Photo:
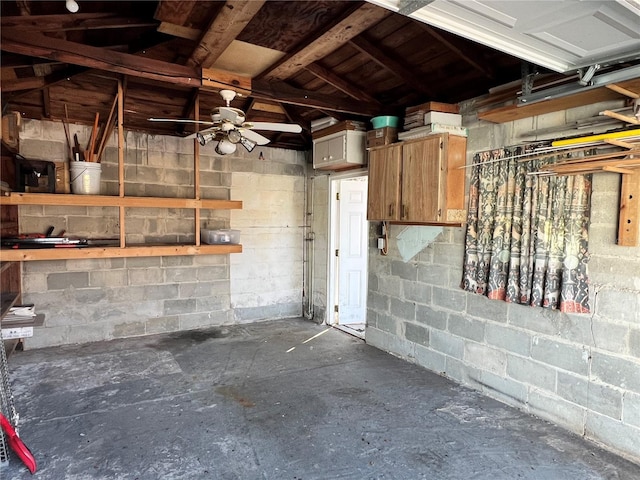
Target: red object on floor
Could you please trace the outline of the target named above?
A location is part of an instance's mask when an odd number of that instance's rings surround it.
[[[0,412],[0,426],[6,435],[8,444],[9,446],[23,462],[32,474],[36,472],[37,467],[35,459],[28,447],[24,444],[7,418]]]

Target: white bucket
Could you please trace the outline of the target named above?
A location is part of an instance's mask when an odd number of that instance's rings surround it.
[[[101,164],[96,162],[72,161],[70,165],[71,189],[74,194],[86,194],[95,195],[100,194]]]

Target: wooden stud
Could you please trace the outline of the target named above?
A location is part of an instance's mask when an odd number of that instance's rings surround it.
[[[633,174],[623,174],[622,179],[620,205],[618,237],[618,245],[625,246],[640,246],[640,171]]]
[[[194,145],[194,197],[197,201],[201,198],[200,179],[200,143],[196,137],[193,141]],[[195,208],[194,212],[195,228],[194,227],[195,235],[195,245],[200,246],[200,229],[201,213],[200,208]],[[198,92],[195,97],[194,106],[194,112],[195,128],[196,132],[200,131],[198,122],[200,117],[200,96]]]
[[[118,170],[119,192],[119,198],[124,199],[124,143],[124,129],[123,124],[124,116],[124,90],[123,81],[119,78],[117,82],[117,103],[118,113],[117,117],[118,135]],[[120,246],[123,250],[126,245],[125,216],[125,211],[124,206],[120,205],[119,208],[119,220]]]

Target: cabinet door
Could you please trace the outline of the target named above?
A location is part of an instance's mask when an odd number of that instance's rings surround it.
[[[371,150],[369,153],[368,204],[367,219],[373,221],[400,221],[399,209],[400,201],[400,180],[402,156],[402,145],[398,144],[382,148]]]
[[[440,222],[442,217],[442,208],[441,201],[443,194],[441,190],[442,150],[442,144],[441,135],[425,137],[419,141],[406,143],[403,147],[402,164],[402,182],[401,186],[402,200],[400,211],[400,220],[407,222]]]
[[[346,134],[333,138],[327,141],[327,149],[328,161],[331,163],[335,162],[337,163],[345,161],[346,143]]]
[[[346,135],[342,134],[335,137],[321,140],[314,142],[313,154],[314,166],[316,168],[333,165],[345,162],[345,147]]]

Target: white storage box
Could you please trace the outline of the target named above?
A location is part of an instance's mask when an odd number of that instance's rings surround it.
[[[201,229],[201,242],[208,244],[240,244],[240,230],[224,229],[215,230]]]
[[[457,126],[462,126],[462,115],[458,114],[440,112],[432,111],[425,114],[424,121],[424,125],[433,124],[439,124]]]

